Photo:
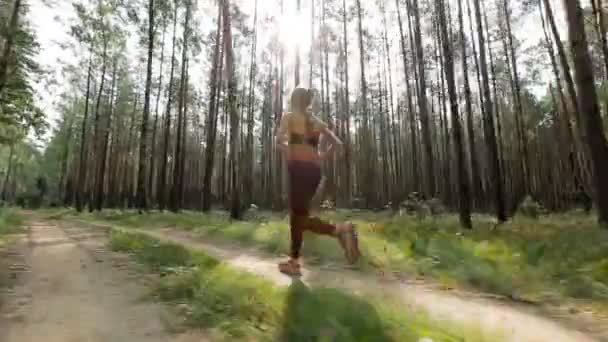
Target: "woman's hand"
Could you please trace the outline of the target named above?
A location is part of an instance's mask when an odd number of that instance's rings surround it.
[[[338,146],[337,148],[335,143],[329,146],[329,147],[326,151],[322,152],[319,153],[319,159],[322,160],[326,160],[332,157],[333,155],[342,151],[342,144],[337,144]]]

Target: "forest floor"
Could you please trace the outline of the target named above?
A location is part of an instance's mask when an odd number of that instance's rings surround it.
[[[104,248],[106,236],[102,231],[77,228],[68,228],[53,224],[31,221],[15,244],[0,250],[2,257],[0,279],[4,279],[5,285],[0,287],[0,342],[65,342],[88,341],[94,342],[111,341],[149,342],[154,341],[191,342],[208,341],[207,335],[193,331],[187,333],[173,334],[170,327],[179,325],[179,320],[161,305],[139,300],[146,291],[145,280],[124,255],[108,251]]]
[[[365,340],[366,336],[376,341],[417,341],[425,337],[435,341],[608,341],[608,321],[602,315],[605,309],[601,281],[585,279],[577,292],[568,292],[570,277],[552,287],[545,282],[549,267],[554,272],[553,253],[561,254],[561,268],[577,261],[577,278],[597,277],[598,269],[588,267],[602,262],[602,256],[595,258],[594,249],[607,247],[604,232],[587,227],[591,221],[584,217],[569,217],[568,223],[578,228],[558,229],[559,238],[548,233],[556,219],[535,221],[517,220],[504,229],[492,230],[491,219],[476,218],[476,232],[463,232],[456,228],[451,217],[427,220],[397,219],[384,214],[336,212],[324,215],[336,220],[349,219],[359,224],[365,256],[360,265],[350,268],[345,266],[334,241],[308,236],[305,245],[306,264],[302,281],[281,275],[275,267],[288,245],[286,218],[260,213],[246,222],[232,223],[221,213],[203,215],[194,213],[137,215],[132,212],[107,211],[101,214],[76,214],[71,211],[39,211],[35,216],[48,222],[44,227],[73,227],[88,232],[93,227],[112,226],[108,244],[112,250],[130,253],[139,263],[149,266],[147,271],[164,275],[153,292],[155,298],[174,304],[192,327],[220,330],[231,339],[248,337],[244,340],[330,341]],[[526,240],[533,238],[525,227],[532,224],[541,237],[533,246],[515,244],[514,230]],[[592,243],[573,261],[570,248],[585,244],[578,235],[591,235]],[[518,282],[504,275],[508,270],[532,284]],[[522,259],[534,269],[528,269],[517,263]],[[448,264],[458,257],[458,265]],[[67,232],[74,229],[52,228]],[[94,261],[93,267],[105,265]],[[506,284],[492,286],[498,281]],[[584,226],[584,234],[577,232]],[[527,280],[529,274],[537,275]]]
[[[432,318],[465,324],[482,335],[500,331],[508,341],[534,341],[540,328],[549,333],[554,330],[558,334],[546,340],[559,341],[558,335],[568,340],[574,331],[582,331],[600,340],[608,340],[608,275],[607,270],[608,232],[597,227],[593,217],[580,213],[569,213],[536,219],[518,218],[496,230],[490,217],[475,216],[475,231],[461,231],[454,216],[421,219],[397,216],[387,213],[332,211],[322,215],[332,221],[351,220],[359,225],[364,254],[363,261],[353,269],[347,269],[335,242],[323,237],[307,236],[305,244],[306,270],[304,282],[315,288],[322,286],[341,288],[351,292],[380,295],[379,302],[394,302],[395,297],[429,314]],[[194,247],[234,266],[265,277],[280,285],[288,285],[289,279],[276,272],[276,263],[288,250],[288,230],[286,217],[260,212],[249,216],[246,222],[231,222],[221,211],[205,215],[189,212],[175,214],[152,213],[141,215],[127,211],[106,211],[101,214],[76,214],[72,211],[54,211],[45,214],[49,218],[73,218],[108,224],[144,233]],[[468,314],[462,315],[464,308],[469,308]],[[551,317],[551,322],[537,317]],[[573,340],[582,341],[582,334]]]

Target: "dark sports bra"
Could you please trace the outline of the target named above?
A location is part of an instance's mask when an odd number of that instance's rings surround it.
[[[317,148],[319,143],[319,136],[318,134],[306,137],[304,134],[292,133],[291,132],[289,140],[289,144],[305,144],[309,145],[314,148]]]

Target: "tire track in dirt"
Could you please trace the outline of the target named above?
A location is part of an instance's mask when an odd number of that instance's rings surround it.
[[[15,248],[15,255],[22,255],[23,271],[18,273],[18,280],[13,292],[5,296],[5,302],[0,313],[0,342],[106,342],[110,341],[149,342],[182,342],[207,341],[206,336],[200,332],[180,335],[169,334],[164,316],[166,312],[161,305],[140,300],[142,295],[146,293],[146,286],[141,282],[142,276],[130,268],[127,256],[105,251],[106,234],[98,230],[82,228],[61,228],[56,225],[40,222],[29,224],[26,241],[21,241]]]

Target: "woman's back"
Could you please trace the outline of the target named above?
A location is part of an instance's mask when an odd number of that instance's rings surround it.
[[[293,160],[297,160],[318,161],[319,157],[318,153],[318,149],[319,140],[322,134],[323,130],[327,127],[325,123],[311,114],[305,113],[286,113],[282,119],[280,130],[279,134],[288,142],[288,159]]]

